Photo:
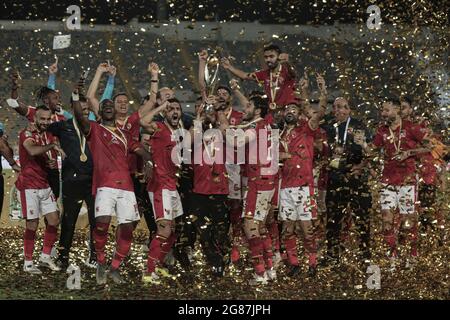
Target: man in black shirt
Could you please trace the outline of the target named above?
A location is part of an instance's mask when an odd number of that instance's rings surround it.
[[[350,116],[350,107],[346,98],[337,98],[333,104],[334,120],[329,119],[323,127],[327,134],[327,139],[331,151],[328,168],[328,182],[326,199],[327,215],[326,235],[327,241],[327,254],[329,262],[340,263],[341,233],[344,221],[349,215],[350,210],[357,232],[360,238],[360,257],[365,260],[370,259],[369,243],[370,239],[370,222],[371,196],[368,184],[368,173],[367,166],[364,162],[362,148],[354,142],[354,135],[363,135],[367,138],[369,134],[363,124],[358,120]]]
[[[60,144],[67,156],[62,163],[62,192],[63,214],[61,222],[61,233],[59,243],[59,262],[62,268],[67,269],[69,262],[69,253],[72,243],[76,222],[84,200],[87,206],[90,229],[90,255],[87,262],[88,265],[95,265],[96,257],[92,234],[95,224],[94,199],[92,195],[92,177],[93,169],[92,156],[84,136],[76,122],[75,117],[69,120],[57,122],[51,124],[48,129],[53,135],[59,138]],[[82,107],[84,116],[88,119],[89,111],[86,98],[80,96],[80,100]]]

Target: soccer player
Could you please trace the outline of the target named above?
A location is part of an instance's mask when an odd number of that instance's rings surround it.
[[[269,106],[270,110],[275,110],[285,106],[290,102],[296,99],[295,94],[295,81],[296,77],[294,69],[287,61],[280,59],[281,49],[276,45],[272,45],[264,47],[263,51],[267,69],[260,70],[252,73],[247,73],[232,66],[228,58],[222,58],[221,63],[222,66],[236,76],[243,80],[253,80],[263,85],[266,94],[269,100]]]
[[[384,163],[381,181],[383,185],[380,196],[381,209],[383,221],[384,238],[390,249],[389,254],[391,265],[390,271],[395,271],[397,263],[397,227],[395,223],[396,218],[395,211],[399,210],[401,227],[408,231],[411,245],[410,257],[408,259],[415,260],[417,252],[414,228],[417,228],[417,214],[415,208],[416,196],[417,196],[415,175],[416,169],[415,156],[430,150],[420,145],[425,141],[425,131],[418,126],[413,125],[410,121],[402,120],[400,102],[395,99],[387,99],[382,105],[381,115],[385,123],[378,128],[371,147],[359,136],[355,136],[355,142],[363,147],[366,152],[371,152],[371,148],[384,148]]]
[[[194,125],[191,130],[191,136],[194,140],[193,187],[189,214],[193,216],[193,222],[199,235],[200,242],[208,263],[212,268],[213,276],[223,276],[225,262],[229,254],[230,242],[228,235],[230,225],[229,212],[227,204],[227,199],[229,188],[225,163],[225,141],[219,128],[219,124],[217,120],[217,112],[224,112],[214,110],[214,105],[207,100],[198,110]],[[196,138],[201,143],[196,143]]]
[[[128,253],[131,246],[135,221],[140,219],[128,162],[129,153],[134,152],[148,162],[151,158],[149,153],[143,149],[139,142],[134,140],[128,132],[120,129],[117,125],[116,118],[116,109],[112,100],[101,101],[99,113],[101,117],[101,123],[90,121],[84,116],[77,88],[72,94],[74,114],[77,122],[88,141],[92,156],[94,168],[93,174],[92,191],[95,198],[95,207],[96,225],[93,233],[98,266],[97,264],[96,280],[98,284],[106,284],[108,274],[115,283],[122,283],[123,279],[119,272],[119,266]],[[115,212],[118,225],[116,235],[116,250],[107,274],[107,269],[105,248],[108,236],[108,230],[111,219]]]
[[[151,111],[145,117],[141,118],[140,123],[145,133],[151,134],[151,138],[149,144],[153,152],[153,158],[154,168],[153,175],[148,184],[148,190],[157,226],[157,231],[155,237],[151,240],[148,256],[146,273],[144,272],[142,280],[150,283],[159,284],[161,280],[160,276],[169,276],[168,271],[161,266],[167,254],[170,250],[177,239],[175,232],[175,218],[179,217],[183,215],[183,210],[181,200],[177,188],[178,174],[180,163],[175,163],[172,158],[172,152],[177,142],[172,140],[174,131],[182,127],[180,124],[182,115],[181,104],[177,99],[173,98],[168,100],[164,103]],[[153,117],[163,111],[164,118],[163,122],[155,121]]]
[[[287,105],[285,113],[285,119],[286,125],[281,135],[280,152],[280,158],[283,162],[281,173],[280,200],[280,207],[279,218],[283,223],[283,227],[282,236],[288,258],[289,267],[288,276],[293,276],[299,273],[300,269],[297,255],[296,230],[301,227],[304,239],[304,246],[309,258],[309,275],[314,276],[316,272],[317,260],[317,247],[315,242],[313,225],[312,220],[318,211],[314,199],[314,181],[313,170],[314,148],[314,140],[319,136],[318,123],[318,115],[315,115],[307,121],[303,120],[299,122],[300,112],[300,107],[294,104]]]
[[[26,219],[26,226],[24,236],[24,253],[25,257],[24,266],[24,271],[34,274],[41,274],[41,271],[33,263],[33,255],[36,232],[39,222],[39,216],[45,216],[47,223],[44,236],[42,252],[39,259],[40,264],[55,271],[59,271],[60,269],[51,258],[50,254],[57,237],[57,227],[59,223],[59,214],[56,203],[56,199],[50,187],[47,179],[49,163],[57,161],[49,156],[50,150],[54,150],[58,152],[64,157],[65,155],[58,145],[56,140],[51,133],[45,132],[51,120],[51,111],[45,106],[38,106],[34,115],[35,130],[31,131],[27,129],[21,131],[19,137],[19,156],[21,167],[21,171],[16,182],[16,187],[19,193],[21,203],[23,219]]]
[[[250,99],[248,104],[244,110],[243,124],[237,127],[244,130],[245,134],[246,154],[245,170],[248,183],[247,189],[244,193],[244,208],[242,217],[244,218],[244,231],[248,241],[252,260],[255,273],[250,281],[250,285],[266,284],[268,279],[272,280],[276,279],[276,271],[272,265],[271,248],[272,244],[267,241],[263,241],[262,237],[268,233],[265,224],[266,219],[270,209],[272,199],[275,192],[275,178],[278,167],[278,159],[276,159],[276,169],[272,168],[270,161],[274,161],[271,149],[273,147],[271,143],[271,128],[264,119],[268,111],[268,100],[255,96]],[[219,121],[223,130],[229,127],[225,116],[220,116]],[[258,144],[258,148],[263,148],[257,152],[254,150],[250,150],[253,143]],[[260,144],[260,141],[266,139],[267,145]],[[250,153],[259,153],[258,155]]]

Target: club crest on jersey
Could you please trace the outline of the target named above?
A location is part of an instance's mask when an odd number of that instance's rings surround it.
[[[132,126],[131,123],[127,123],[126,125],[126,129],[129,130],[130,130]]]

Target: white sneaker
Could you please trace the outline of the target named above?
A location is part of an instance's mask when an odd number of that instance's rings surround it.
[[[57,246],[55,244],[52,248],[50,255],[52,258],[57,258],[58,254],[57,250]]]
[[[266,271],[265,275],[267,276],[268,280],[275,281],[277,278],[277,274],[275,269],[273,268],[271,269]]]
[[[253,279],[251,279],[249,280],[249,284],[254,286],[257,285],[266,285],[267,283],[267,275],[265,272],[264,275],[259,275],[255,273],[253,275]]]
[[[161,278],[154,272],[153,272],[150,274],[144,273],[142,277],[142,282],[145,283],[156,284],[160,284],[161,282]]]
[[[61,269],[60,267],[56,265],[56,264],[51,257],[52,256],[41,254],[39,258],[40,267],[41,266],[43,266],[48,268],[52,270],[53,271],[60,271]]]
[[[279,251],[276,251],[274,254],[273,259],[272,257],[273,261],[273,265],[276,270],[279,266],[282,260],[281,255]]]
[[[38,268],[31,262],[32,263],[24,263],[23,270],[28,273],[33,274],[42,274],[42,271]]]

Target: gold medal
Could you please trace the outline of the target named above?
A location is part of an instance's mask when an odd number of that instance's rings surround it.
[[[269,105],[269,109],[271,110],[275,110],[277,107],[276,103],[275,102],[271,102]]]
[[[86,162],[87,160],[87,155],[83,153],[80,155],[80,161],[82,162]]]

